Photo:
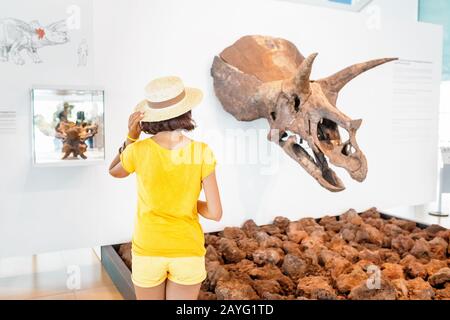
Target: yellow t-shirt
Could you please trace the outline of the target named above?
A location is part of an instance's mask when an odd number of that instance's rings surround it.
[[[216,163],[212,150],[204,143],[193,141],[182,148],[174,150],[167,149],[159,145],[153,139],[149,138],[129,145],[120,156],[122,166],[128,173],[136,173],[137,179],[138,203],[132,245],[134,255],[142,256],[177,257],[204,256],[205,252],[203,231],[199,221],[199,215],[197,209],[197,201],[202,188],[202,180],[214,171]]]

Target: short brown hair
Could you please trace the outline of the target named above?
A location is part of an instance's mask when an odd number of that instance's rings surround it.
[[[192,118],[191,111],[187,112],[175,118],[158,122],[141,122],[141,130],[147,134],[154,135],[160,132],[167,131],[183,130],[192,131],[195,127],[195,123]]]

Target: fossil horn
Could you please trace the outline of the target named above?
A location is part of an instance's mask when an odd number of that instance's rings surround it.
[[[299,69],[298,73],[295,77],[294,81],[297,88],[299,88],[301,93],[305,94],[309,94],[311,91],[310,82],[310,78],[314,61],[318,54],[319,53],[313,53],[304,60],[301,65]]]
[[[327,78],[322,79],[318,81],[322,86],[322,88],[332,93],[337,93],[349,82],[361,74],[369,70],[378,66],[399,59],[397,58],[387,58],[383,59],[379,59],[366,62],[354,65],[346,68]]]

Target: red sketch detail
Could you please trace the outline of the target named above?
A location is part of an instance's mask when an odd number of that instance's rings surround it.
[[[35,30],[35,31],[38,36],[38,37],[40,40],[44,38],[45,34],[45,33],[44,29],[40,28],[36,29]]]

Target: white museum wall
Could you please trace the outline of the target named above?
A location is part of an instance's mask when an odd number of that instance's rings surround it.
[[[418,16],[419,2],[418,0],[373,0],[367,7],[363,9],[363,13],[368,14],[375,11],[374,8],[379,7],[382,19],[389,21],[417,21]]]
[[[213,9],[204,2],[181,3],[176,1],[154,2],[150,4],[142,0],[131,6],[124,5],[108,18],[110,22],[100,21],[97,30],[101,35],[111,30],[110,39],[98,39],[99,46],[97,68],[104,70],[113,65],[106,73],[95,73],[100,77],[98,81],[108,83],[109,100],[114,111],[114,122],[119,126],[124,123],[127,115],[142,95],[142,88],[151,77],[175,73],[183,77],[187,83],[199,86],[206,92],[204,104],[193,113],[199,127],[196,136],[210,144],[219,158],[218,176],[221,183],[225,216],[221,224],[204,222],[205,230],[217,230],[226,225],[236,225],[249,218],[253,218],[259,223],[267,223],[276,215],[286,215],[292,218],[308,215],[319,216],[328,213],[339,213],[351,206],[361,210],[374,205],[381,207],[425,203],[435,195],[433,165],[436,161],[434,151],[437,135],[431,137],[431,143],[425,143],[426,150],[417,150],[416,144],[392,145],[391,83],[393,66],[384,66],[365,75],[353,83],[342,93],[340,103],[347,114],[366,119],[358,138],[369,159],[370,174],[366,182],[360,185],[349,179],[344,179],[349,189],[342,194],[332,194],[318,186],[297,164],[275,148],[279,169],[274,175],[262,175],[260,166],[230,164],[228,160],[233,150],[224,150],[221,142],[225,130],[230,128],[241,129],[257,128],[267,130],[266,122],[240,123],[223,111],[213,94],[212,81],[209,75],[212,57],[240,36],[254,33],[269,34],[286,37],[296,43],[304,54],[320,51],[314,71],[314,77],[325,76],[353,63],[373,58],[395,55],[407,59],[431,60],[437,62],[433,69],[434,89],[431,113],[431,119],[437,123],[438,81],[440,70],[440,28],[433,26],[418,27],[415,23],[402,24],[394,29],[391,21],[383,21],[379,29],[367,29],[367,18],[350,13],[320,8],[282,3],[275,11],[271,2],[258,3],[258,15],[249,16],[248,12],[254,12],[254,3],[228,3],[222,7],[218,2]],[[122,140],[124,132],[119,130],[109,136],[111,143]],[[133,30],[150,30],[137,34],[114,23],[120,19]],[[323,23],[317,21],[328,21],[334,30],[318,27]],[[203,12],[192,24],[192,12]],[[121,182],[130,187],[134,186],[134,180]],[[155,19],[144,19],[150,12],[154,13]],[[410,184],[412,176],[419,180],[419,184]],[[112,50],[105,45],[113,45],[113,55],[107,55]]]
[[[264,121],[240,123],[223,111],[214,95],[209,71],[213,57],[241,35],[258,33],[284,37],[294,42],[303,54],[320,53],[314,68],[313,78],[326,76],[356,62],[387,56],[398,56],[404,59],[434,61],[432,68],[433,84],[439,81],[442,30],[438,27],[413,23],[383,20],[379,28],[367,28],[367,16],[343,11],[269,1],[227,1],[137,0],[129,1],[95,0],[94,7],[95,75],[90,84],[103,86],[106,91],[106,158],[111,161],[125,136],[127,118],[133,107],[142,97],[142,88],[150,79],[162,75],[179,74],[187,84],[198,86],[205,91],[205,101],[193,114],[200,128],[193,135],[211,145],[219,161],[218,172],[224,207],[224,219],[220,224],[202,221],[205,231],[215,231],[226,225],[237,225],[251,217],[258,223],[268,223],[276,214],[295,218],[340,213],[350,206],[361,210],[374,205],[386,207],[424,203],[433,199],[435,194],[433,168],[437,156],[425,152],[437,145],[437,135],[432,134],[424,145],[425,150],[418,150],[410,143],[394,146],[390,141],[392,134],[392,82],[395,64],[385,65],[362,76],[353,82],[342,92],[339,103],[343,112],[354,118],[365,119],[357,140],[369,159],[369,175],[366,183],[360,184],[348,178],[344,171],[337,170],[349,189],[341,194],[332,194],[322,188],[294,162],[274,146],[273,160],[280,165],[271,175],[263,174],[268,164],[242,165],[230,163],[227,157],[234,158],[233,148],[224,150],[222,142],[226,129],[268,129]],[[107,165],[78,168],[31,168],[27,91],[30,83],[24,82],[20,97],[8,101],[19,109],[17,135],[0,135],[3,148],[0,163],[5,169],[0,186],[0,257],[123,242],[130,239],[133,224],[135,203],[135,179],[113,180],[107,173]],[[433,85],[429,113],[431,121],[437,123],[439,85]],[[42,78],[42,82],[65,84],[75,80],[59,76],[54,79]],[[2,73],[2,83],[8,82]]]
[[[22,67],[11,62],[0,62],[0,111],[12,112],[16,114],[11,129],[0,128],[0,163],[2,170],[0,177],[0,257],[37,253],[65,248],[76,248],[78,242],[87,246],[96,242],[97,211],[95,199],[92,195],[93,189],[87,187],[98,173],[99,168],[32,168],[30,87],[37,85],[62,86],[79,86],[92,85],[94,79],[93,68],[93,5],[91,0],[77,0],[76,3],[82,12],[77,29],[70,32],[70,41],[63,45],[44,47],[37,51],[43,63],[34,64],[26,53],[22,53],[25,63]],[[29,22],[37,20],[44,25],[65,19],[73,14],[73,0],[35,0],[0,1],[0,18],[10,17]],[[90,48],[87,67],[78,67],[78,52],[79,44],[85,37]]]

